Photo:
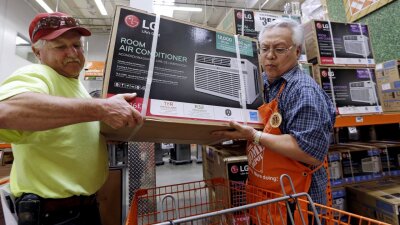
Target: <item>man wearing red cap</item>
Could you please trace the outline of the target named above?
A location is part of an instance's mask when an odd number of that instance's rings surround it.
[[[134,98],[136,94],[120,94],[107,99],[92,99],[78,79],[80,73],[84,66],[85,60],[81,37],[91,35],[90,31],[80,26],[79,21],[66,14],[58,13],[40,13],[32,21],[29,27],[29,33],[32,43],[32,48],[40,63],[26,66],[17,70],[0,85],[0,122],[0,140],[12,143],[14,159],[10,177],[10,190],[16,198],[16,209],[18,217],[18,224],[39,224],[43,225],[56,224],[92,225],[101,224],[95,194],[105,182],[108,174],[108,160],[105,140],[100,134],[99,120],[114,128],[119,128],[124,126],[135,127],[142,124],[143,120],[139,112],[127,102]]]

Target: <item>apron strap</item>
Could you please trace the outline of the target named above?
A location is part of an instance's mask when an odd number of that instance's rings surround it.
[[[278,99],[281,94],[282,93],[286,83],[286,81],[284,80],[280,87],[279,91],[275,98],[276,99]]]
[[[321,168],[322,167],[324,163],[322,163],[319,165],[310,172],[310,174],[314,173],[315,172]]]

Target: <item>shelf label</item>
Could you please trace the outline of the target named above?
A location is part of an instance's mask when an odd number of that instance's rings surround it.
[[[363,117],[362,116],[358,116],[354,119],[356,119],[356,123],[362,123],[363,121]]]

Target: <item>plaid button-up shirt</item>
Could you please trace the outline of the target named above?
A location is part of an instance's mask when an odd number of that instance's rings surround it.
[[[335,110],[331,100],[327,95],[310,76],[303,72],[299,66],[295,66],[281,77],[270,84],[267,80],[268,75],[263,73],[264,87],[264,97],[266,102],[269,102],[275,98],[283,81],[287,81],[285,87],[279,99],[279,109],[283,119],[280,129],[283,134],[289,134],[295,138],[299,146],[304,152],[317,159],[323,161],[327,153],[335,119]],[[312,181],[309,193],[314,202],[326,204],[326,198],[327,174],[324,168],[322,167],[312,175]]]

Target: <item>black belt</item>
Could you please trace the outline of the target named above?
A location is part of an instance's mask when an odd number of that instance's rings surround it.
[[[53,199],[49,199],[43,198],[40,200],[42,209],[45,212],[53,212],[59,210],[71,208],[74,208],[82,206],[89,206],[97,204],[96,197],[96,195],[92,195],[88,196],[72,196],[67,198]]]

